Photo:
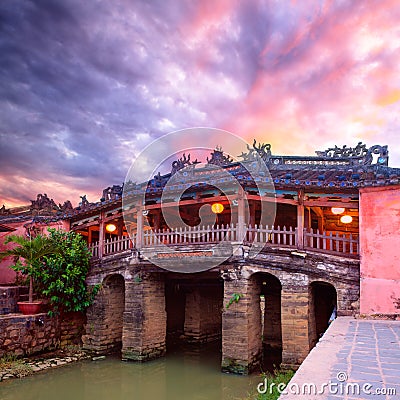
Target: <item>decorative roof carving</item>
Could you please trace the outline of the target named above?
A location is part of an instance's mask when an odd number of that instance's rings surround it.
[[[81,200],[78,207],[79,209],[84,210],[90,208],[91,205],[94,205],[94,203],[90,203],[87,199],[87,195],[82,195],[84,196],[80,196]]]
[[[178,171],[184,168],[185,166],[192,165],[200,163],[197,159],[195,161],[191,162],[190,159],[190,153],[186,158],[186,154],[184,152],[182,157],[172,163],[172,166],[171,175],[173,175]]]
[[[324,158],[345,159],[349,159],[360,165],[369,165],[373,164],[374,159],[373,155],[378,155],[376,160],[376,164],[383,165],[388,165],[388,150],[386,146],[375,145],[367,149],[366,145],[360,142],[354,148],[344,145],[341,149],[337,145],[324,151],[316,151],[317,156]]]
[[[3,205],[0,209],[0,215],[9,215],[11,213],[10,210],[6,209],[5,205],[3,203]]]
[[[103,192],[101,200],[102,201],[116,200],[122,196],[123,186],[118,185],[114,185],[104,189]]]
[[[207,163],[210,164],[220,166],[225,166],[231,164],[234,160],[228,156],[224,156],[222,148],[221,146],[216,146],[216,148],[211,154],[211,158],[210,160],[207,156]]]
[[[49,214],[56,213],[59,209],[54,200],[49,198],[46,193],[42,194],[38,194],[36,200],[31,200],[31,204],[30,209],[33,215],[44,214],[42,213]]]
[[[64,204],[59,203],[59,208],[62,213],[68,213],[72,211],[73,209],[73,207],[70,201],[68,200],[64,202]]]
[[[271,144],[263,143],[260,142],[257,146],[257,144],[256,139],[254,139],[252,148],[247,144],[247,148],[248,152],[247,153],[243,152],[238,156],[244,159],[242,160],[245,161],[252,161],[260,157],[266,162],[268,162],[271,156]]]

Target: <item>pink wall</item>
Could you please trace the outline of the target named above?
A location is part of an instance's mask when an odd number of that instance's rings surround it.
[[[360,314],[370,315],[375,314],[400,314],[400,185],[380,188],[365,188],[360,190],[360,241],[361,273]]]
[[[15,278],[16,274],[9,266],[13,264],[12,258],[7,258],[0,262],[0,284],[10,284],[15,282]],[[25,229],[23,226],[25,222],[20,221],[16,223],[7,223],[6,226],[15,229],[14,231],[7,233],[0,233],[0,251],[8,250],[14,246],[10,244],[5,245],[4,242],[8,235],[21,235],[25,234]]]
[[[26,230],[24,227],[27,221],[19,221],[19,222],[3,224],[9,227],[15,229],[15,230],[9,233],[0,233],[0,251],[3,251],[12,248],[13,244],[9,244],[5,245],[4,242],[8,235],[26,235]],[[7,258],[0,262],[0,284],[3,285],[11,284],[15,283],[15,279],[16,275],[15,271],[9,267],[13,264],[12,258]],[[46,233],[48,227],[58,228],[60,229],[69,230],[69,221],[57,221],[59,222],[50,223],[47,225],[39,225],[43,233]]]

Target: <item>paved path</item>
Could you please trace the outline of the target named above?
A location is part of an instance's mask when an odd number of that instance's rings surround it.
[[[283,394],[279,399],[286,400],[312,399],[345,400],[360,399],[373,400],[400,399],[400,321],[358,320],[348,317],[339,317],[331,325],[327,331],[303,363],[287,387],[288,394]],[[316,389],[319,393],[314,395]],[[295,392],[300,394],[290,394]]]

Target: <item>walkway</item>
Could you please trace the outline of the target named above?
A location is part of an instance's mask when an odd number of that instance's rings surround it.
[[[287,394],[282,394],[280,399],[284,400],[315,399],[341,399],[345,400],[360,399],[373,400],[400,399],[400,321],[362,320],[357,320],[350,317],[339,317],[332,324],[316,346],[310,353],[286,388]]]

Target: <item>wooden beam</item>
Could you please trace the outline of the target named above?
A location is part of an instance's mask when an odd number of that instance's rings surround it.
[[[99,226],[100,223],[99,220],[95,220],[97,221],[93,221],[82,224],[83,225],[73,224],[71,227],[72,230],[81,229],[89,228],[90,227],[95,226]]]
[[[236,195],[221,196],[202,198],[195,199],[191,200],[184,200],[177,202],[167,202],[148,205],[147,204],[144,208],[145,210],[160,209],[161,205],[164,208],[171,207],[176,207],[189,205],[193,205],[201,203],[204,204],[208,203],[221,202],[227,199],[231,202],[236,199],[237,199],[237,195],[235,194]]]
[[[353,208],[358,208],[358,202],[346,202],[328,201],[324,201],[316,200],[312,201],[308,200],[304,200],[304,205],[308,207],[332,207]]]

